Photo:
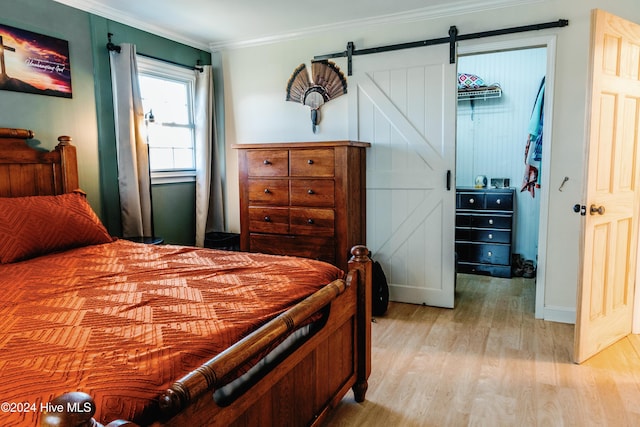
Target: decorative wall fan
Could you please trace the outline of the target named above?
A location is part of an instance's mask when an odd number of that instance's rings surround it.
[[[290,78],[287,85],[287,93],[286,100],[301,103],[310,107],[311,111],[312,130],[315,134],[319,120],[319,110],[322,105],[330,100],[347,93],[347,83],[344,75],[336,64],[327,60],[311,61],[311,79],[304,63],[297,67]]]

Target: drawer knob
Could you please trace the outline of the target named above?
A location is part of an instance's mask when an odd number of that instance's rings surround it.
[[[469,201],[470,204],[472,204],[476,201],[472,198],[470,198]]]
[[[314,224],[314,220],[310,218],[307,220],[308,225],[309,224]]]
[[[265,216],[264,219],[265,222],[271,222],[271,220],[270,216]]]
[[[487,253],[488,257],[491,257],[493,255],[491,251],[488,251]]]
[[[311,195],[315,194],[314,190],[310,189],[306,192],[310,195]]]
[[[493,234],[489,234],[488,237],[488,239],[492,240],[493,238]]]
[[[265,188],[264,191],[265,194],[269,194],[270,192],[271,191],[267,188]]]
[[[493,219],[489,219],[488,222],[490,225],[493,225],[494,222]]]
[[[314,161],[311,159],[310,159],[306,162],[310,165],[314,164]]]
[[[263,162],[264,165],[270,165],[272,164],[271,161],[265,159]]]
[[[496,202],[497,205],[500,205],[501,203],[501,199],[497,199]]]

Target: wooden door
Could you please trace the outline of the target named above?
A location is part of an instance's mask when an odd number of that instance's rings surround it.
[[[367,243],[373,254],[373,258],[381,263],[390,285],[390,300],[445,307],[454,307],[455,154],[456,94],[456,65],[449,63],[449,45],[444,45],[363,56],[354,59],[354,74],[350,82],[350,135],[352,139],[373,143],[367,154]]]
[[[588,135],[588,159],[582,278],[579,286],[574,359],[580,363],[631,332],[636,261],[639,206],[640,96],[640,25],[595,9],[592,14],[591,67],[591,93]]]

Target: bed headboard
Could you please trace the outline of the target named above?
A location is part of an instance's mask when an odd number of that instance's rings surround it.
[[[56,195],[71,192],[79,187],[78,178],[76,149],[71,143],[71,137],[61,135],[58,139],[59,143],[53,151],[42,151],[29,146],[26,141],[34,137],[34,133],[30,130],[22,129],[0,128],[0,197],[14,197],[40,195]]]

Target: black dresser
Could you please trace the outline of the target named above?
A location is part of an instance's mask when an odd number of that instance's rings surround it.
[[[484,274],[499,277],[511,277],[511,259],[513,236],[515,190],[511,188],[492,189],[458,188],[456,192],[456,220],[455,245],[458,261],[458,272]]]

